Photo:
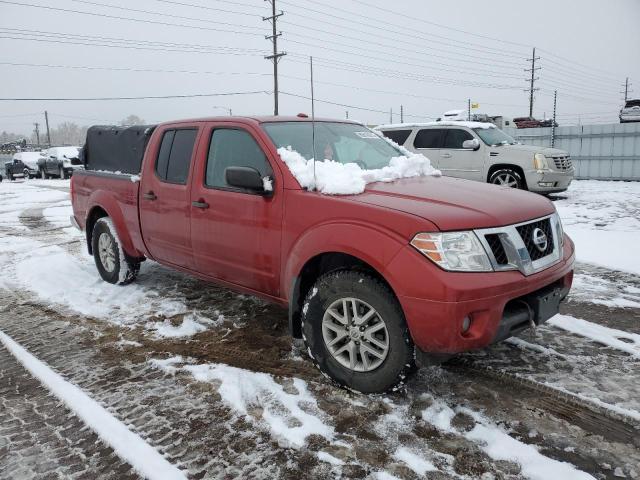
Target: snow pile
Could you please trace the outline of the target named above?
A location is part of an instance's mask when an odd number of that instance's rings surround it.
[[[437,467],[428,461],[404,447],[399,447],[393,455],[395,459],[403,462],[419,476],[424,476],[429,471],[438,471]]]
[[[452,126],[460,126],[473,129],[478,128],[486,129],[497,128],[495,124],[486,122],[464,121],[448,121],[423,122],[389,124],[380,125],[374,128],[376,131],[399,128],[412,128],[429,127]]]
[[[221,315],[215,321],[202,316],[195,312],[185,316],[181,324],[176,327],[168,318],[162,322],[158,322],[147,324],[147,328],[154,330],[158,338],[178,338],[192,336],[196,334],[207,330],[212,326],[220,326],[223,322],[225,318]]]
[[[153,365],[169,373],[174,373],[178,370],[189,372],[197,381],[218,383],[218,391],[224,403],[238,414],[250,421],[261,420],[266,423],[271,433],[284,448],[302,448],[308,435],[320,435],[331,441],[335,430],[324,423],[322,419],[308,412],[315,411],[319,414],[316,400],[308,390],[305,382],[297,378],[292,379],[292,386],[286,388],[275,381],[270,374],[250,371],[222,364],[185,365],[177,370],[176,365],[184,361],[180,356],[164,360],[152,361]]]
[[[379,169],[365,170],[355,163],[342,163],[326,159],[322,161],[307,160],[297,152],[288,148],[279,148],[278,153],[301,186],[309,190],[317,189],[320,193],[332,195],[341,195],[358,194],[364,192],[367,183],[378,182],[389,182],[402,178],[431,175],[440,176],[441,172],[432,167],[428,159],[422,155],[416,154],[394,157],[390,161],[389,165]]]
[[[595,323],[590,322],[567,315],[559,314],[549,319],[547,323],[572,333],[592,339],[596,342],[627,353],[640,360],[640,335],[606,327]]]
[[[542,480],[566,478],[578,480],[594,480],[592,476],[576,469],[573,465],[552,459],[541,454],[536,447],[516,440],[483,416],[467,408],[461,407],[453,409],[440,400],[433,399],[431,406],[422,411],[422,418],[444,432],[461,434],[466,438],[479,444],[483,451],[495,460],[505,460],[517,462],[521,465],[523,475],[534,480]],[[471,416],[476,422],[474,428],[467,432],[460,432],[451,424],[451,420],[459,412]]]
[[[105,444],[110,446],[118,456],[128,463],[142,476],[151,480],[178,480],[187,479],[186,475],[164,458],[162,454],[147,443],[137,434],[128,429],[126,425],[122,423],[97,402],[75,385],[68,382],[61,376],[28,352],[11,338],[0,331],[0,343],[47,389],[60,400],[90,428],[95,432]]]

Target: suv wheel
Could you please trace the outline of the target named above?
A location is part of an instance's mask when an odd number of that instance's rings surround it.
[[[125,255],[113,223],[109,217],[101,217],[95,224],[92,233],[92,248],[95,264],[102,279],[109,283],[124,285],[132,282],[136,277],[139,271],[140,263],[131,260]]]
[[[414,368],[414,347],[408,331],[402,310],[396,298],[386,285],[366,273],[344,270],[329,273],[320,277],[309,291],[304,302],[302,317],[303,338],[308,353],[321,372],[342,386],[364,393],[380,393],[399,387]]]
[[[25,180],[29,180],[31,178],[29,170],[25,168],[23,171],[24,178]]]
[[[513,188],[522,189],[524,185],[522,177],[516,170],[508,168],[505,168],[494,171],[491,175],[489,179],[489,183],[500,185],[508,186]]]

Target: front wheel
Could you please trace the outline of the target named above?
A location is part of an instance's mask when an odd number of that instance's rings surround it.
[[[414,349],[402,310],[395,296],[384,283],[367,273],[345,270],[327,273],[318,279],[305,298],[302,316],[303,337],[308,353],[321,372],[342,386],[364,393],[380,393],[394,389],[403,383],[414,368]]]
[[[25,180],[29,180],[31,178],[30,173],[28,169],[24,169],[23,172],[24,178]]]
[[[524,187],[524,183],[522,177],[519,172],[513,169],[508,168],[504,168],[495,171],[491,175],[489,179],[489,183],[511,187],[512,188],[521,189]]]
[[[95,223],[92,233],[92,248],[95,264],[102,279],[109,283],[123,285],[133,282],[137,276],[140,267],[140,263],[132,260],[127,257],[123,250],[114,225],[109,217],[102,217]]]

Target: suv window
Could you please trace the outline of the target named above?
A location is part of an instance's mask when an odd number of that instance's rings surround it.
[[[441,148],[443,129],[423,129],[418,131],[414,140],[414,148]]]
[[[444,143],[442,148],[457,149],[463,149],[462,145],[465,140],[470,140],[474,138],[470,133],[464,130],[460,129],[447,129],[445,138]]]
[[[382,131],[383,135],[398,144],[402,146],[405,142],[411,133],[410,129],[406,130],[396,130]]]
[[[165,182],[181,184],[186,184],[189,172],[194,144],[197,132],[197,129],[181,129],[177,130],[169,130],[164,133],[161,144],[156,163],[156,172],[159,178]]]
[[[222,128],[213,131],[210,144],[206,169],[205,185],[212,187],[233,188],[226,183],[225,172],[226,168],[233,166],[253,167],[264,177],[271,174],[271,170],[264,152],[249,133],[243,130]]]

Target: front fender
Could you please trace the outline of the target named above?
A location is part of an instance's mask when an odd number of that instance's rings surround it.
[[[305,232],[295,241],[291,248],[283,271],[281,289],[287,300],[291,301],[291,287],[307,262],[319,255],[325,253],[341,253],[350,255],[368,264],[385,278],[385,267],[408,241],[396,233],[392,231],[376,225],[353,222],[334,222],[313,227]],[[389,282],[393,289],[393,284]]]
[[[118,202],[111,193],[103,190],[99,190],[92,193],[89,198],[87,205],[85,224],[88,227],[93,214],[96,208],[100,208],[105,211],[112,221],[125,253],[132,258],[139,258],[144,257],[144,253],[136,249],[134,245],[130,234],[121,208]],[[89,228],[86,228],[88,245],[90,245],[91,240],[90,236],[91,232]]]

